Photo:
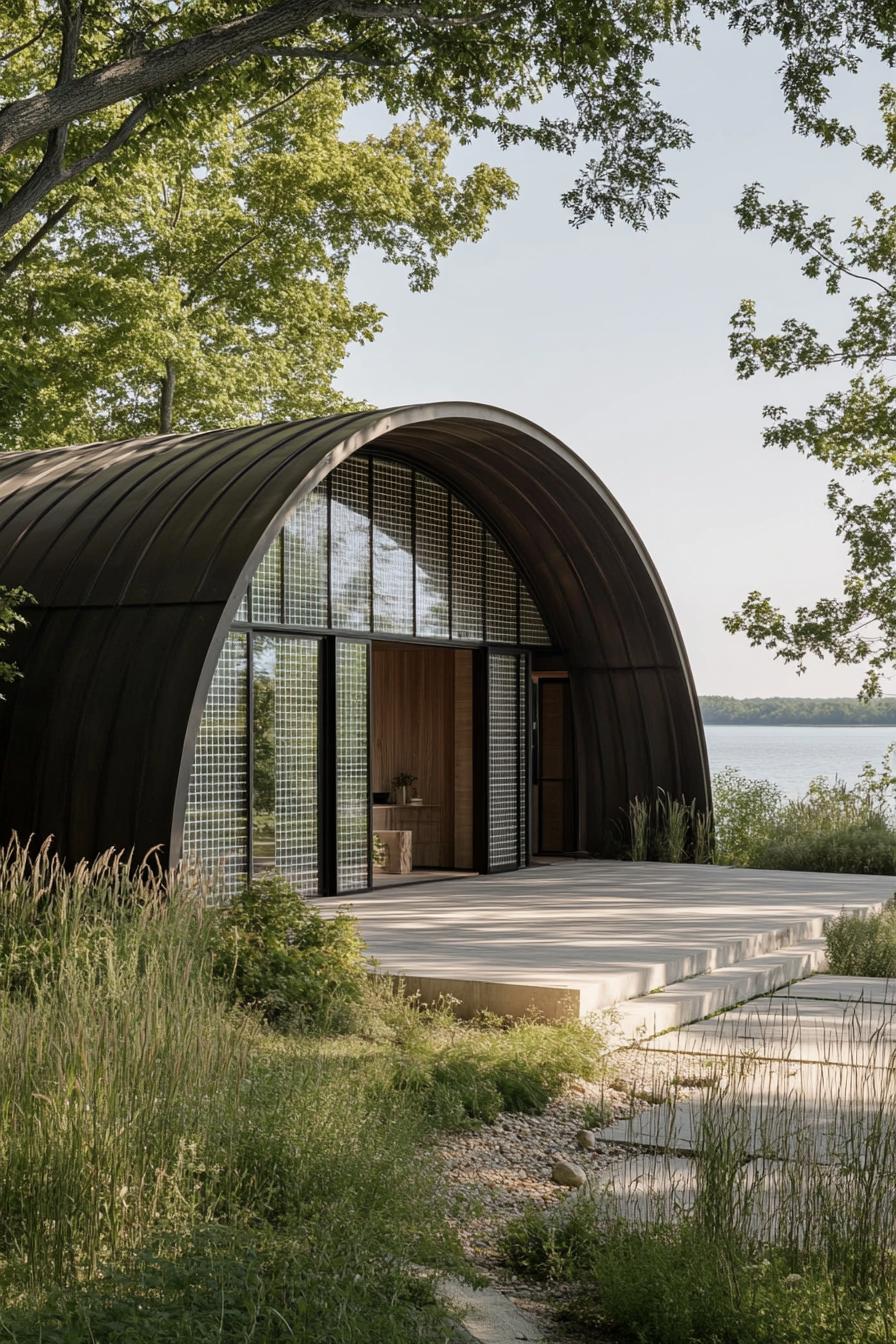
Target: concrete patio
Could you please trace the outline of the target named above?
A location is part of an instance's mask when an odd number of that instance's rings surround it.
[[[870,913],[894,894],[896,878],[764,871],[705,866],[589,861],[555,863],[506,874],[454,879],[364,893],[346,901],[381,972],[401,977],[426,999],[451,993],[468,1013],[484,1008],[516,1016],[534,1008],[550,1018],[575,1013],[583,1016],[615,1005],[630,1034],[676,1026],[802,977],[823,966],[823,924],[844,910]],[[333,901],[321,901],[321,908],[332,912]]]

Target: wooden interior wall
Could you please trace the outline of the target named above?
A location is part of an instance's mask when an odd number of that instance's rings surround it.
[[[455,650],[421,645],[373,643],[373,731],[372,790],[391,790],[391,779],[401,771],[418,776],[413,792],[439,808],[438,867],[455,867],[454,848],[455,784],[454,755],[455,740],[454,671]],[[426,844],[426,857],[429,864],[431,847]],[[432,813],[427,813],[427,825],[431,824]]]
[[[460,869],[472,869],[474,856],[473,823],[474,800],[473,739],[473,653],[468,648],[454,651],[454,865]]]

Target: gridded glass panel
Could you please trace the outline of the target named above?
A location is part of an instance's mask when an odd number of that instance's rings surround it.
[[[519,863],[520,804],[519,717],[519,668],[522,658],[511,654],[488,654],[488,740],[489,818],[488,855],[490,869]]]
[[[520,580],[519,586],[520,600],[520,643],[525,645],[544,646],[550,646],[552,642],[533,598],[526,585]]]
[[[327,576],[328,524],[327,487],[323,483],[303,498],[287,519],[283,529],[285,608],[285,622],[291,625],[326,628],[327,624]]]
[[[373,614],[375,631],[414,634],[413,591],[414,570],[412,548],[412,471],[393,462],[373,460]]]
[[[369,794],[368,717],[369,708],[368,645],[364,643],[338,640],[336,644],[336,765],[337,857],[337,891],[344,892],[367,886],[369,878]]]
[[[293,637],[256,635],[253,642],[253,866],[256,873],[274,867],[304,894],[317,891],[317,705],[318,701],[317,642]]]
[[[218,890],[222,897],[232,897],[245,880],[247,869],[248,810],[247,711],[247,634],[231,632],[226,638],[206,700],[196,742],[184,822],[183,853],[185,860],[200,863],[208,872],[219,872]]]
[[[370,630],[370,543],[369,468],[368,461],[352,457],[332,472],[331,529],[331,559],[332,623],[335,628]]]
[[[519,810],[518,818],[519,836],[518,860],[521,864],[527,861],[528,849],[529,813],[530,788],[529,781],[530,750],[529,717],[530,710],[528,693],[530,679],[527,657],[518,657],[517,662],[517,685],[519,706],[518,717],[519,751],[518,760],[519,764],[518,775]]]
[[[483,636],[482,621],[482,598],[483,530],[480,521],[457,499],[451,499],[452,538],[451,570],[452,574],[452,638],[481,640]]]
[[[449,496],[447,490],[429,478],[417,472],[415,485],[416,519],[416,614],[418,635],[442,638],[449,638],[449,550],[448,527]]]
[[[514,644],[518,642],[517,625],[517,580],[515,568],[504,550],[490,534],[486,534],[486,638],[490,641]]]
[[[249,613],[248,590],[246,591],[235,613],[234,620],[240,622],[248,622],[249,618]]]
[[[278,534],[257,569],[252,581],[251,590],[251,609],[253,622],[264,624],[282,624],[282,532]]]

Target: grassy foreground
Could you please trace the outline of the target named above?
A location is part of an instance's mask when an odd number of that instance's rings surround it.
[[[696,1129],[692,1178],[676,1187],[660,1156],[654,1193],[631,1205],[631,1188],[584,1191],[547,1215],[536,1206],[506,1228],[503,1252],[517,1273],[567,1285],[567,1313],[588,1339],[637,1344],[891,1344],[896,1336],[896,1077],[891,1070],[858,1064],[847,1082],[833,1069],[806,1092],[785,1070],[768,1070],[745,1057],[719,1066],[706,1087]],[[846,1056],[863,1040],[868,1025],[858,1020],[843,1027]],[[750,1084],[755,1069],[760,1070],[760,1088]]]
[[[368,990],[365,968],[349,927],[318,920],[279,884],[256,886],[243,906],[226,914],[205,907],[200,882],[186,874],[168,884],[148,870],[133,877],[114,855],[66,875],[45,849],[32,860],[14,845],[0,856],[0,1335],[16,1341],[111,1341],[397,1344],[449,1340],[452,1322],[434,1291],[432,1270],[461,1265],[428,1147],[440,1127],[470,1125],[502,1108],[539,1109],[572,1073],[595,1073],[601,1043],[583,1027],[462,1027],[444,1013],[423,1013],[386,992]],[[264,985],[260,950],[268,942],[275,951],[273,985]],[[335,936],[340,956],[329,964],[323,950]]]

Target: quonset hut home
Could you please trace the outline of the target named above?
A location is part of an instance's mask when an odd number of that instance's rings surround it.
[[[55,837],[59,852],[71,860],[114,846],[142,854],[157,845],[171,864],[184,857],[218,868],[226,891],[271,865],[306,893],[344,894],[373,884],[374,833],[397,834],[416,871],[486,872],[524,867],[535,854],[612,854],[629,799],[662,790],[708,804],[708,772],[698,705],[682,640],[663,587],[639,538],[617,503],[586,465],[552,435],[516,415],[486,406],[451,403],[347,414],[305,421],[0,456],[0,583],[24,586],[36,600],[9,651],[22,673],[0,708],[0,832]],[[401,796],[401,777],[412,777],[413,803]]]

